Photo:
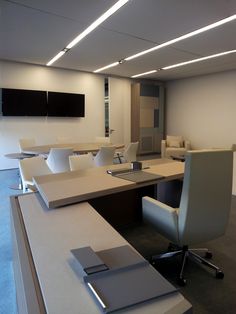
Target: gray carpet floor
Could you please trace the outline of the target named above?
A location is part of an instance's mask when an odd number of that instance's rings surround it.
[[[236,197],[232,196],[232,207],[230,221],[225,235],[219,239],[206,243],[201,244],[201,247],[207,247],[212,251],[213,255],[212,262],[221,267],[225,274],[224,280],[216,279],[213,272],[202,268],[191,261],[188,262],[185,273],[187,284],[185,287],[180,287],[180,291],[189,301],[193,305],[194,313],[199,314],[205,314],[209,313],[216,314],[236,314]],[[10,226],[10,209],[9,196],[20,193],[8,187],[14,183],[17,183],[17,170],[0,171],[0,194],[1,198],[0,207],[0,314],[17,314],[15,298],[15,289],[13,276],[12,261]],[[142,224],[120,231],[125,238],[147,259],[153,254],[165,252],[168,245],[168,241],[155,232],[157,231],[146,225]],[[160,273],[176,286],[176,276],[179,270],[180,261],[177,257],[173,259],[164,260],[157,264],[157,268]]]

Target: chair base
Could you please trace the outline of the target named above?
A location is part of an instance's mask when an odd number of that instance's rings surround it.
[[[182,262],[180,272],[177,281],[178,285],[184,286],[186,284],[186,280],[184,277],[184,269],[188,258],[190,258],[194,261],[200,264],[207,266],[215,271],[215,277],[223,280],[224,274],[220,269],[220,268],[208,261],[212,256],[212,254],[209,250],[205,248],[193,249],[189,249],[188,246],[184,246],[180,248],[174,245],[170,244],[168,248],[169,252],[157,255],[151,257],[151,264],[155,265],[157,261],[161,259],[168,258],[180,255],[182,256]],[[196,253],[197,252],[205,253],[205,258]],[[174,250],[172,249],[175,248]]]

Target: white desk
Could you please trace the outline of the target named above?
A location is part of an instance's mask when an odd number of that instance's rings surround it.
[[[86,246],[90,246],[96,251],[115,247],[127,244],[126,240],[117,233],[87,202],[68,206],[55,210],[49,210],[37,193],[31,193],[12,198],[12,215],[14,254],[14,262],[19,314],[36,314],[40,313],[55,314],[98,314],[102,312],[86,288],[77,263],[70,252],[70,249]],[[157,314],[164,313],[168,314],[187,313],[192,313],[191,306],[179,292],[162,297],[119,311],[119,313],[148,314]]]
[[[99,197],[138,188],[159,182],[177,179],[183,177],[184,169],[184,163],[174,161],[167,159],[157,159],[143,162],[144,165],[149,166],[149,169],[145,169],[144,171],[149,173],[162,175],[164,178],[155,182],[151,182],[137,183],[118,178],[105,173],[107,169],[115,169],[129,167],[129,164],[92,168],[88,170],[74,171],[57,174],[52,174],[43,176],[35,177],[34,181],[42,197],[49,208],[54,208]]]

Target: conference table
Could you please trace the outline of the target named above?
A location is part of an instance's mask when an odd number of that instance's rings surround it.
[[[90,152],[94,153],[98,151],[103,146],[113,146],[112,144],[108,143],[99,143],[94,142],[90,143],[55,143],[44,145],[37,146],[27,147],[23,149],[23,153],[35,155],[39,155],[41,154],[43,155],[48,154],[51,148],[72,148],[75,153],[86,153]],[[124,144],[114,144],[114,145],[117,149],[125,147],[124,146]]]
[[[37,177],[33,178],[39,191],[11,197],[11,213],[14,268],[19,314],[39,313],[76,314],[98,314],[103,312],[89,292],[85,285],[80,267],[69,250],[89,246],[94,250],[99,251],[119,247],[125,245],[131,246],[118,232],[103,213],[99,212],[92,204],[95,199],[100,206],[108,204],[108,217],[116,210],[113,201],[114,196],[119,195],[119,210],[124,202],[123,193],[128,193],[128,198],[133,191],[144,189],[145,193],[147,187],[183,178],[184,168],[184,163],[168,160],[157,159],[143,162],[143,171],[154,175],[158,173],[159,177],[150,181],[141,182],[137,183],[108,174],[107,170],[116,170],[131,166],[129,164],[115,165],[107,167],[101,167]],[[140,303],[117,311],[117,313],[149,314],[170,313],[168,314],[192,313],[192,306],[178,291],[173,293]],[[118,211],[117,218],[122,212]]]

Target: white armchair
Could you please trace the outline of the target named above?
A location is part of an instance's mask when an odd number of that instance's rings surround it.
[[[187,151],[191,149],[191,146],[190,141],[186,140],[181,136],[173,136],[167,135],[166,140],[162,140],[161,143],[161,157],[164,158],[168,158],[181,156],[185,155]]]

